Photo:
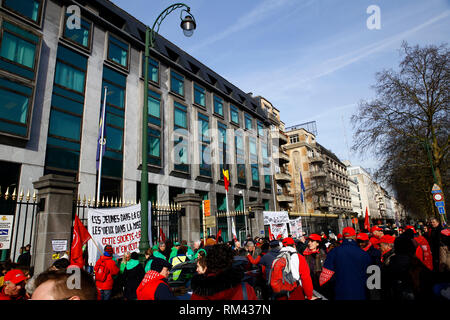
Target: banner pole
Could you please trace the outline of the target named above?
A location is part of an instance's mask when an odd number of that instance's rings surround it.
[[[103,104],[102,113],[102,123],[100,143],[99,164],[98,171],[97,192],[97,207],[99,206],[100,198],[101,179],[102,167],[103,149],[104,141],[105,121],[106,100],[107,96],[107,85],[103,88],[105,89],[104,94]]]

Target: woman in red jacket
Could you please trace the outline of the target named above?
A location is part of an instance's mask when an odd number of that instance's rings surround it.
[[[203,274],[197,274],[192,278],[191,285],[193,292],[190,300],[257,300],[254,289],[247,283],[242,281],[243,275],[242,271],[232,268],[234,253],[232,249],[227,244],[217,244],[208,249],[206,257],[206,272]]]
[[[112,289],[114,284],[114,277],[118,274],[120,270],[116,263],[112,258],[113,254],[113,249],[111,245],[106,245],[104,249],[104,253],[99,259],[96,263],[94,268],[95,274],[96,286],[100,293],[100,300],[109,300],[111,296]]]

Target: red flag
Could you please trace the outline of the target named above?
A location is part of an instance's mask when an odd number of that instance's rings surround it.
[[[271,231],[270,225],[268,228],[269,236],[269,240],[274,240],[274,237]]]
[[[217,241],[221,235],[222,231],[220,228],[217,234]]]
[[[369,232],[370,228],[370,223],[369,219],[368,210],[366,206],[366,212],[364,224],[364,229],[368,230]]]
[[[166,239],[166,237],[161,227],[159,228],[160,232],[160,236],[159,234],[160,241],[164,242]]]
[[[83,253],[82,248],[91,237],[91,236],[80,220],[76,214],[75,216],[73,234],[70,257],[70,264],[75,265],[81,268],[85,267],[84,266],[84,260],[82,255]]]

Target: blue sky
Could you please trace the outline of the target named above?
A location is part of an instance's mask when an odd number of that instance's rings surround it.
[[[280,110],[281,117],[287,127],[309,121],[316,121],[318,130],[317,141],[335,153],[341,160],[350,159],[352,163],[373,170],[378,164],[372,153],[360,157],[349,150],[352,144],[353,132],[350,117],[356,111],[359,100],[375,97],[371,87],[375,82],[375,73],[384,69],[396,69],[400,60],[399,48],[404,39],[411,45],[439,44],[450,41],[450,0],[285,0],[193,0],[184,3],[189,5],[197,23],[197,29],[191,38],[184,37],[179,25],[179,11],[173,13],[167,17],[161,26],[160,33],[166,38],[244,91],[263,96]],[[141,21],[151,26],[159,13],[174,2],[165,0],[113,0],[114,3]],[[381,30],[368,30],[366,22],[372,13],[365,12],[370,5],[376,5],[380,8]]]

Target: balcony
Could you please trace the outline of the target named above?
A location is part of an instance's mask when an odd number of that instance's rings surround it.
[[[278,152],[273,154],[273,157],[275,161],[279,161],[277,162],[281,165],[285,163],[289,163],[290,162],[290,158],[289,157],[285,152],[281,151]]]
[[[324,163],[324,159],[321,157],[323,156],[317,155],[310,157],[309,158],[310,163]]]
[[[287,173],[284,173],[280,172],[275,174],[275,178],[277,182],[290,182],[292,179],[291,175]]]
[[[328,208],[331,207],[331,202],[329,201],[319,201],[321,202],[316,202],[314,205],[315,209],[319,209],[319,210],[324,208]]]
[[[318,187],[313,187],[313,192],[317,194],[326,193],[328,191],[326,187],[324,186],[316,186]]]
[[[326,172],[323,170],[314,170],[316,171],[311,171],[310,174],[312,178],[322,178],[326,177]]]
[[[280,194],[282,195],[277,195],[277,201],[281,203],[282,202],[286,203],[287,202],[293,202],[294,200],[294,198],[292,196],[288,195]]]
[[[278,141],[278,145],[280,145],[287,144],[289,141],[288,136],[280,131],[281,130],[273,130],[271,133],[272,139]]]

